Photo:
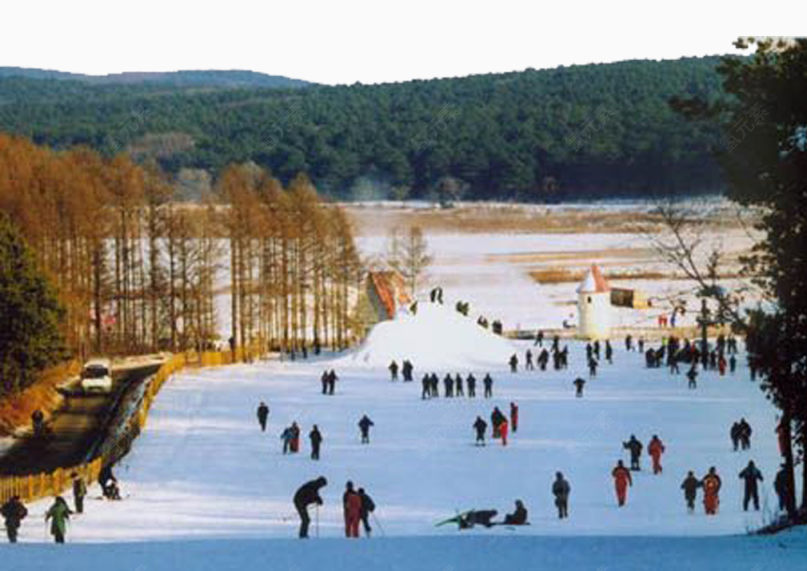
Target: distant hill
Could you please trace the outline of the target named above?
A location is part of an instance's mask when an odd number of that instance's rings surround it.
[[[0,67],[0,77],[18,77],[32,79],[73,80],[95,85],[129,85],[158,84],[166,86],[185,87],[200,86],[234,88],[252,87],[273,88],[292,88],[309,86],[311,83],[301,80],[243,70],[188,70],[169,72],[127,72],[97,76],[32,68]]]
[[[178,72],[171,74],[125,74],[104,79],[79,79],[54,72],[27,70],[27,77],[0,70],[0,128],[60,149],[85,144],[109,155],[128,150],[136,160],[156,159],[169,173],[192,173],[191,181],[207,180],[201,170],[214,177],[229,163],[251,161],[269,169],[284,182],[304,170],[322,192],[343,199],[463,197],[470,199],[545,201],[719,191],[723,183],[712,153],[724,144],[717,123],[690,123],[669,109],[670,97],[697,95],[711,101],[722,96],[717,56],[663,61],[642,60],[389,84],[326,86],[311,84],[305,89],[248,85],[244,82],[271,82],[270,77],[250,72]]]

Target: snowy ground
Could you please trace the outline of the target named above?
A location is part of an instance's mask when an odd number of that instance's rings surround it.
[[[378,505],[377,517],[387,536],[457,535],[455,527],[433,527],[436,521],[468,508],[493,508],[504,514],[518,497],[529,507],[531,526],[516,530],[472,530],[463,535],[620,536],[694,536],[742,534],[763,524],[772,514],[774,500],[771,485],[778,463],[774,430],[775,412],[742,365],[734,377],[702,372],[698,390],[688,391],[684,376],[670,376],[665,369],[647,370],[639,353],[628,353],[616,342],[615,365],[603,365],[599,376],[587,383],[584,399],[574,398],[571,380],[584,373],[584,346],[573,342],[569,371],[508,373],[503,366],[476,360],[474,372],[479,379],[489,369],[495,377],[494,399],[467,398],[420,400],[418,358],[410,353],[416,368],[414,383],[391,383],[384,367],[355,364],[343,356],[307,362],[266,362],[182,373],[167,383],[155,404],[146,430],[118,471],[126,500],[116,504],[91,499],[86,514],[76,518],[69,535],[72,542],[104,542],[181,539],[294,537],[297,525],[290,499],[299,484],[323,474],[329,479],[319,517],[321,537],[338,537],[342,533],[340,497],[348,478],[366,488]],[[620,444],[633,432],[646,444],[655,433],[667,444],[663,476],[637,473],[626,508],[616,508],[610,472],[617,459],[627,458]],[[690,468],[701,476],[714,464],[724,479],[720,515],[710,518],[686,513],[679,485]],[[510,400],[520,403],[520,427],[508,446],[474,447],[471,425],[477,413],[487,420],[494,404],[507,413]],[[321,462],[309,460],[307,437],[300,455],[283,456],[279,432],[295,419],[306,434],[315,422],[325,435]],[[761,490],[764,511],[744,513],[741,508],[741,483],[736,474],[753,458],[766,477]],[[556,470],[562,470],[572,485],[569,520],[557,521],[549,490]],[[731,452],[727,430],[743,415],[754,428],[751,452]],[[32,507],[32,516],[23,528],[22,541],[43,541],[38,521],[46,506],[42,501]],[[340,374],[336,396],[320,395],[321,370],[332,367]],[[376,422],[369,446],[360,444],[356,423],[364,412]],[[271,408],[269,432],[260,433],[253,411],[262,398]],[[433,327],[433,352],[453,343],[443,328]],[[486,355],[472,346],[464,346],[468,354]],[[515,345],[521,352],[529,345]]]

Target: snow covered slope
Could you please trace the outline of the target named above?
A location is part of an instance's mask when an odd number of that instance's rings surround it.
[[[476,324],[475,319],[463,316],[452,307],[435,303],[419,302],[415,315],[401,311],[394,320],[384,321],[376,325],[358,350],[338,363],[346,365],[360,365],[379,368],[387,367],[393,359],[400,365],[403,359],[408,359],[422,368],[440,369],[451,368],[466,369],[470,367],[498,367],[507,361],[516,348],[507,340]]]

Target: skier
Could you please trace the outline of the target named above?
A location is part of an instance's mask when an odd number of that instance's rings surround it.
[[[77,473],[73,472],[72,475],[73,480],[72,487],[74,499],[74,504],[76,513],[81,514],[83,513],[84,499],[87,494],[87,489],[86,484],[83,479],[79,477]]]
[[[374,425],[373,421],[366,415],[363,415],[358,424],[361,434],[361,444],[369,444],[369,431],[370,427]]]
[[[617,499],[620,507],[624,506],[626,499],[627,491],[627,487],[632,485],[632,480],[631,475],[628,469],[624,467],[622,460],[619,460],[616,467],[612,471],[612,476],[614,480]]]
[[[497,510],[488,509],[486,510],[471,510],[462,514],[455,516],[437,524],[438,526],[449,523],[457,523],[460,530],[473,528],[477,524],[490,528],[495,524],[490,520],[498,514]]]
[[[611,345],[609,340],[606,340],[605,347],[605,357],[609,364],[613,364],[613,349]]]
[[[585,384],[585,380],[579,377],[573,381],[576,391],[575,396],[579,398],[583,396],[583,388]]]
[[[529,349],[528,348],[525,354],[525,370],[534,370],[533,359],[533,355],[531,350]]]
[[[293,432],[292,428],[288,425],[283,431],[280,436],[283,443],[283,453],[284,455],[290,452],[292,437],[293,439]]]
[[[430,382],[430,378],[428,374],[424,374],[422,381],[422,392],[421,399],[424,400],[431,397]]]
[[[499,438],[501,434],[500,430],[500,426],[504,419],[504,416],[501,412],[498,407],[494,407],[490,417],[492,430],[492,438],[494,439]]]
[[[510,369],[512,373],[516,373],[517,371],[518,359],[516,354],[514,353],[509,360],[509,363]]]
[[[346,490],[343,495],[343,507],[345,526],[345,535],[349,538],[358,538],[359,534],[358,530],[361,517],[362,501],[358,494],[354,490],[353,482],[349,480],[346,484]]]
[[[510,406],[510,415],[512,430],[513,434],[517,432],[518,423],[519,415],[519,408],[517,404],[511,401]]]
[[[436,373],[432,373],[430,377],[431,395],[433,397],[439,397],[439,380]]]
[[[454,380],[455,396],[458,397],[464,397],[463,388],[463,380],[460,374],[457,373]]]
[[[665,447],[657,435],[654,434],[647,448],[648,452],[652,459],[653,474],[658,474],[662,472],[662,467],[660,463],[661,456],[665,451]]]
[[[403,382],[410,382],[413,380],[412,375],[413,371],[413,367],[412,363],[408,360],[404,360],[402,366]]]
[[[735,374],[737,362],[737,360],[734,354],[732,354],[729,359],[729,370],[732,375]]]
[[[366,535],[369,539],[372,529],[369,523],[369,514],[375,510],[375,505],[371,497],[367,494],[363,488],[358,488],[358,495],[361,500],[360,518]]]
[[[632,342],[633,340],[632,335],[628,334],[625,338],[625,345],[626,351],[632,351],[633,349]]]
[[[740,438],[740,432],[741,428],[738,422],[734,422],[730,430],[730,436],[732,443],[733,451],[737,451],[739,446]]]
[[[719,492],[722,485],[722,481],[717,473],[715,467],[710,467],[708,474],[701,480],[701,486],[704,491],[704,499],[703,501],[706,515],[716,515],[719,504]]]
[[[493,380],[488,372],[483,379],[484,391],[484,398],[491,398],[493,395],[492,388],[493,384]]]
[[[476,439],[475,446],[485,446],[485,442],[484,435],[487,427],[487,423],[480,417],[482,416],[477,416],[476,420],[472,426],[476,431]]]
[[[555,504],[558,510],[558,519],[568,518],[568,499],[570,492],[570,486],[567,480],[565,480],[561,472],[556,472],[556,479],[552,486],[552,492],[555,498]]]
[[[774,483],[774,488],[778,498],[779,504],[779,510],[781,511],[786,510],[789,487],[789,478],[786,464],[782,464],[779,471],[777,472]]]
[[[687,476],[679,487],[684,490],[684,495],[687,507],[689,513],[693,513],[697,494],[697,489],[701,486],[701,482],[695,477],[693,471],[689,471]]]
[[[450,374],[447,373],[443,380],[444,388],[445,398],[449,398],[453,397],[453,379]]]
[[[393,360],[389,366],[388,368],[390,372],[391,376],[391,381],[396,381],[398,377],[398,366],[395,360]]]
[[[65,539],[67,523],[69,517],[72,513],[63,497],[56,495],[54,503],[47,511],[45,517],[46,521],[51,520],[50,532],[53,536],[56,543],[64,543]]]
[[[535,347],[537,345],[543,347],[544,332],[542,330],[538,330],[536,336],[534,344]]]
[[[469,399],[470,398],[475,398],[475,390],[476,380],[473,374],[469,374],[466,379],[467,389]]]
[[[601,348],[599,340],[595,340],[593,348],[595,357],[599,362],[600,359],[600,348]]]
[[[727,362],[723,354],[721,353],[718,358],[718,364],[717,362],[719,374],[720,376],[724,376],[726,371],[727,366]]]
[[[290,439],[290,452],[295,453],[299,452],[300,433],[300,429],[295,420],[291,425],[290,432],[291,430]]]
[[[740,445],[742,450],[746,450],[750,448],[750,439],[752,432],[751,426],[747,422],[744,418],[741,418],[739,425],[739,434]]]
[[[508,422],[506,418],[503,418],[499,426],[499,431],[501,438],[503,446],[507,446],[508,426]]]
[[[335,390],[335,385],[338,379],[337,374],[336,376],[335,370],[331,369],[328,375],[328,389],[329,395],[333,395]]]
[[[506,525],[527,525],[528,513],[522,501],[520,500],[515,500],[515,511],[511,514],[506,514],[503,524]]]
[[[748,503],[753,500],[755,510],[759,511],[758,481],[763,481],[762,473],[755,467],[755,463],[751,460],[746,467],[739,474],[739,478],[744,480],[744,492],[743,507],[744,511],[748,511]]]
[[[637,471],[641,470],[640,465],[640,459],[643,446],[639,440],[632,434],[627,442],[623,442],[623,448],[630,451],[631,463],[631,470],[635,470]]]
[[[322,374],[321,379],[322,388],[322,392],[323,396],[328,394],[329,383],[330,375],[329,377],[329,373],[326,369]]]
[[[644,349],[645,343],[644,339],[641,336],[638,341],[638,352],[640,353],[644,353]]]
[[[306,483],[297,490],[293,498],[294,505],[301,519],[299,531],[299,538],[308,538],[308,530],[310,523],[310,518],[308,514],[308,505],[312,504],[323,505],[323,501],[319,494],[319,490],[328,484],[326,478],[321,476],[315,480],[312,480]]]
[[[588,361],[589,375],[591,377],[596,377],[598,363],[596,359],[592,358],[591,357]]]
[[[312,429],[309,434],[309,438],[311,443],[312,452],[311,453],[311,458],[314,460],[319,460],[320,456],[320,446],[323,440],[323,438],[316,424],[314,424]]]
[[[0,514],[3,517],[9,542],[13,544],[17,542],[18,531],[22,521],[28,514],[27,510],[20,500],[20,496],[14,495],[0,507]]]
[[[262,432],[265,432],[268,418],[269,414],[269,407],[264,403],[266,402],[261,401],[257,410],[257,416],[259,423]]]

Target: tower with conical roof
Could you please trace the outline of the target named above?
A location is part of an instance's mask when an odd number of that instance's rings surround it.
[[[597,265],[593,264],[577,288],[578,298],[578,336],[584,339],[606,339],[610,337],[611,329],[611,315],[610,288]]]

